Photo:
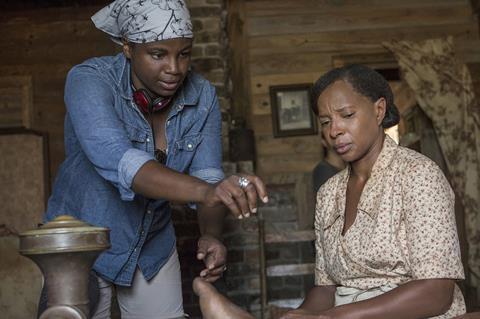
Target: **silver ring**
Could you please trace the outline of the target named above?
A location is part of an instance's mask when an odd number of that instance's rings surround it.
[[[240,177],[238,181],[239,186],[243,189],[247,187],[250,183],[250,182],[247,178],[243,177]]]

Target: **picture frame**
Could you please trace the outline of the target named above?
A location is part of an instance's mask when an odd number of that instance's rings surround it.
[[[269,88],[272,108],[272,119],[273,133],[274,137],[284,137],[304,135],[313,135],[317,133],[317,122],[311,108],[312,103],[311,98],[311,93],[312,84],[299,84],[272,86]]]
[[[11,128],[21,128],[30,129],[33,124],[33,102],[32,76],[0,76],[0,129]]]

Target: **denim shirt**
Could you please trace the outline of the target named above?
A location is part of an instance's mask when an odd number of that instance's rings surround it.
[[[45,222],[65,213],[74,216],[92,225],[110,228],[111,248],[100,255],[94,265],[94,270],[103,278],[119,285],[130,286],[137,265],[147,280],[156,275],[175,249],[175,234],[171,219],[170,204],[165,200],[150,200],[132,191],[132,180],[142,165],[154,158],[154,145],[151,127],[133,101],[130,77],[130,64],[123,54],[110,57],[92,58],[72,68],[67,77],[65,89],[65,101],[67,109],[64,126],[66,159],[60,167],[45,215]],[[167,156],[166,167],[214,183],[224,178],[221,166],[221,115],[214,87],[204,78],[193,72],[189,72],[171,108],[166,122]]]

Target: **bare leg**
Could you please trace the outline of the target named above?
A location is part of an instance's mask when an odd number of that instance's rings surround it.
[[[199,296],[200,302],[200,306],[204,319],[253,319],[254,317],[244,310],[234,304],[221,294],[209,283],[198,277],[193,280],[193,291]]]

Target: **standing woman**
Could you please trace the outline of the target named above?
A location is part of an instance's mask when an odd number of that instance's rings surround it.
[[[316,236],[316,262],[315,285],[299,309],[290,312],[283,318],[390,318],[451,318],[466,312],[462,295],[455,281],[464,278],[454,214],[454,195],[444,175],[436,164],[421,154],[398,145],[384,133],[384,129],[397,124],[399,117],[389,85],[381,75],[366,66],[354,65],[335,69],[322,76],[314,86],[315,112],[318,116],[323,134],[328,135],[335,151],[349,166],[327,181],[318,191],[315,222]]]
[[[257,196],[267,201],[264,184],[255,176],[234,176],[224,179],[221,167],[221,115],[214,87],[204,78],[190,70],[193,33],[189,13],[183,0],[117,0],[91,17],[95,25],[123,47],[123,52],[117,55],[90,59],[72,68],[67,77],[65,89],[66,116],[65,121],[65,144],[66,158],[60,167],[46,213],[46,222],[61,214],[72,215],[91,224],[109,228],[112,247],[100,255],[93,268],[98,280],[100,296],[93,318],[110,318],[111,293],[115,292],[123,318],[184,318],[179,263],[175,245],[175,234],[171,219],[170,201],[184,202],[196,205],[202,236],[199,240],[197,258],[202,259],[206,267],[200,274],[206,281],[214,281],[220,277],[225,269],[226,249],[217,238],[220,234],[221,219],[226,207],[239,219],[256,212]]]

